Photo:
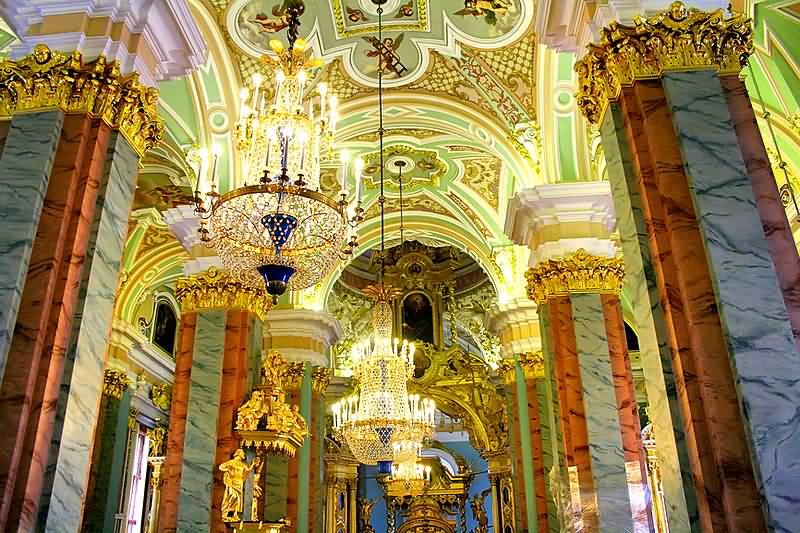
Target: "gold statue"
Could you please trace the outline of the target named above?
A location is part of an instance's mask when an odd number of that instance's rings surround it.
[[[473,497],[470,501],[473,516],[478,525],[473,532],[477,533],[488,533],[488,517],[484,503],[486,497],[489,491],[487,490]]]
[[[361,531],[365,533],[372,533],[374,530],[371,524],[371,517],[375,503],[374,500],[364,498],[359,500],[360,508]]]
[[[260,390],[256,389],[252,393],[251,397],[237,410],[237,414],[236,429],[253,431],[257,430],[258,423],[263,413],[264,404],[263,399],[264,393]]]
[[[255,459],[253,465],[254,474],[253,477],[252,491],[251,510],[251,521],[255,521],[259,520],[259,504],[263,491],[260,484],[260,480],[264,465],[262,457],[259,454]]]
[[[223,472],[223,481],[225,486],[225,490],[222,503],[222,517],[224,522],[236,522],[240,521],[239,513],[243,512],[243,493],[244,483],[248,475],[256,463],[248,464],[245,460],[245,452],[240,448],[235,451],[232,459],[220,464],[219,470]]]

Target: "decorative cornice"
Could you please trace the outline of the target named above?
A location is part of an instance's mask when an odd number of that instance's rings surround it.
[[[131,386],[131,380],[124,371],[113,369],[107,369],[104,374],[103,393],[104,394],[118,400],[122,398],[123,393]]]
[[[544,366],[544,357],[542,352],[536,352],[534,353],[524,353],[517,356],[524,373],[526,379],[536,379],[544,377],[545,373]]]
[[[575,293],[608,293],[617,294],[621,291],[624,275],[624,268],[623,261],[618,258],[607,258],[590,255],[583,249],[579,249],[575,253],[560,260],[549,260],[527,271],[526,275],[528,292],[529,297],[540,304],[545,303],[550,297],[563,296]]]
[[[632,26],[614,22],[601,30],[600,44],[590,44],[588,53],[575,65],[579,83],[577,102],[583,113],[591,123],[599,123],[609,102],[617,99],[623,86],[631,86],[635,80],[660,78],[665,72],[705,69],[715,69],[722,75],[737,75],[754,49],[750,19],[741,14],[734,14],[726,18],[723,10],[705,11],[687,7],[681,2],[676,1],[664,12],[647,18],[637,17]]]
[[[330,382],[332,372],[330,368],[324,367],[315,367],[312,374],[313,382],[313,392],[321,395],[325,393]]]
[[[158,98],[158,90],[141,86],[137,73],[122,76],[117,61],[107,62],[103,55],[85,64],[79,51],[69,55],[52,51],[45,45],[36,45],[32,54],[16,61],[8,60],[0,62],[0,117],[9,117],[18,112],[59,109],[67,113],[85,113],[94,118],[100,119],[112,128],[120,131],[140,157],[162,139],[163,125],[157,115],[156,103]]]
[[[205,310],[219,310],[240,309],[255,313],[261,320],[265,319],[267,313],[272,305],[271,300],[264,291],[247,286],[228,273],[212,267],[204,273],[178,279],[176,285],[176,297],[182,304],[182,313]]]

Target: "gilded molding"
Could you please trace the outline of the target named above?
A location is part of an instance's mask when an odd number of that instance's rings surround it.
[[[45,44],[35,46],[32,54],[15,61],[11,60],[0,61],[0,117],[10,117],[19,112],[60,109],[66,113],[85,113],[94,118],[100,119],[112,128],[120,131],[141,157],[162,139],[164,127],[157,114],[158,90],[140,85],[138,74],[121,75],[117,61],[108,62],[103,55],[92,61],[84,63],[80,52],[76,51],[69,55],[50,50]]]
[[[321,395],[325,393],[330,382],[332,372],[330,368],[322,367],[315,367],[312,374],[313,382],[313,392]]]
[[[128,389],[132,382],[125,372],[112,369],[107,369],[104,375],[103,394],[114,398],[118,400],[122,398],[123,393]]]
[[[294,362],[286,362],[281,374],[281,379],[284,389],[291,391],[301,389],[305,371],[305,364],[302,362],[296,361]]]
[[[722,75],[737,75],[754,50],[751,20],[742,14],[734,14],[727,18],[722,9],[708,12],[688,7],[676,0],[665,12],[646,18],[637,16],[633,26],[613,22],[600,32],[600,44],[589,44],[587,54],[575,64],[579,85],[576,96],[579,107],[590,122],[599,124],[609,102],[617,99],[623,86],[630,86],[636,80],[661,78],[664,72],[715,69]]]
[[[204,272],[193,276],[178,279],[176,285],[176,297],[181,303],[183,313],[205,310],[219,310],[240,309],[255,313],[261,320],[265,319],[267,313],[272,305],[271,298],[262,290],[249,287],[228,273],[212,267]]]
[[[528,296],[539,304],[545,303],[549,299],[556,296],[564,296],[575,293],[604,293],[617,294],[621,291],[624,275],[624,269],[623,260],[616,258],[608,258],[591,255],[584,249],[580,249],[571,255],[559,260],[549,260],[529,269],[526,273]]]

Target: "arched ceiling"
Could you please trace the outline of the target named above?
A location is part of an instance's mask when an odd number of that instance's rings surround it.
[[[463,1],[389,0],[386,5],[386,37],[392,39],[408,72],[389,77],[384,114],[388,160],[402,156],[407,162],[408,186],[404,193],[404,220],[411,236],[460,247],[479,261],[487,262],[494,247],[509,244],[502,231],[508,199],[519,189],[545,181],[540,175],[535,83],[536,73],[535,35],[530,30],[532,3],[521,0],[506,0],[467,9]],[[285,0],[215,0],[209,3],[191,0],[191,8],[209,45],[209,62],[187,78],[161,84],[161,106],[172,145],[183,149],[189,164],[184,185],[207,180],[196,151],[217,142],[223,149],[220,178],[222,191],[236,185],[237,164],[232,157],[232,127],[238,114],[239,87],[249,84],[253,73],[263,70],[257,56],[264,52],[271,37],[286,40],[283,19]],[[336,139],[338,151],[365,159],[367,172],[364,199],[367,221],[359,231],[363,248],[378,242],[376,170],[378,116],[374,49],[368,40],[377,30],[373,4],[368,0],[306,0],[301,30],[326,62],[309,85],[309,94],[315,93],[315,84],[325,81],[340,100],[340,121]],[[336,160],[323,165],[322,188],[334,193],[344,172],[353,192],[353,167]],[[388,229],[397,234],[399,213],[399,190],[390,181],[387,194]]]

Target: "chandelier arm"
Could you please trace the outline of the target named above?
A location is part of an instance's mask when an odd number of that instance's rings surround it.
[[[383,89],[382,85],[383,75],[383,57],[381,53],[377,53],[378,69],[378,89],[379,111],[379,132],[380,188],[379,205],[380,203],[380,229],[381,233],[380,264],[380,284],[382,288],[384,284],[385,262],[385,205],[384,182],[384,133],[383,110]],[[382,20],[383,8],[379,5],[377,9],[378,19],[378,38],[379,46],[383,46],[382,29]]]

